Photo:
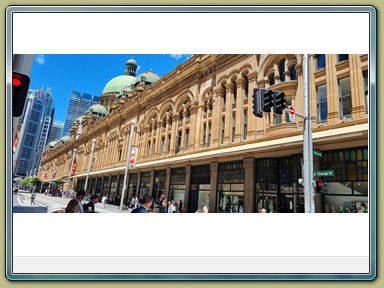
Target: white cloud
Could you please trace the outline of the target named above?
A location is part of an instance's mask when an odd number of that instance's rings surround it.
[[[171,54],[170,57],[176,59],[176,60],[180,59],[183,55],[184,54]]]
[[[36,55],[35,60],[39,65],[43,65],[44,64],[46,60],[45,55],[41,54],[37,54],[39,55]]]

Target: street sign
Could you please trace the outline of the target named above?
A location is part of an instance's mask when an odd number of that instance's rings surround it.
[[[295,110],[291,105],[289,108],[289,121],[292,122],[296,122],[296,119]]]
[[[314,172],[314,176],[321,177],[325,177],[334,176],[334,170],[315,170]]]
[[[322,157],[322,152],[318,150],[313,150],[313,155],[320,157]]]

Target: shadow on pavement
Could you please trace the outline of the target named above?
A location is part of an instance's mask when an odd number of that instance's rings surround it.
[[[47,208],[45,207],[37,207],[19,206],[14,206],[13,209],[13,213],[47,213]]]

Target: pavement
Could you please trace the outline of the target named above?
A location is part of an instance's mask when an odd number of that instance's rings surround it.
[[[17,194],[13,194],[13,213],[47,213],[47,207],[53,204],[56,204],[61,207],[65,209],[68,203],[72,198],[64,197],[57,197],[49,196],[44,194],[36,193],[35,204],[31,204],[31,192],[24,190],[19,190]],[[130,213],[132,209],[124,207],[122,211],[120,212],[118,206],[107,204],[105,206],[101,203],[97,203],[95,206],[95,212],[100,213]],[[88,201],[85,201],[86,204]]]

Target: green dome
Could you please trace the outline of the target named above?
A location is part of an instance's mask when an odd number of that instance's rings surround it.
[[[57,142],[56,141],[53,141],[49,142],[47,146],[46,145],[45,149],[50,148],[54,148],[55,147]]]
[[[79,117],[75,120],[74,124],[78,124],[77,125],[81,124],[84,117],[82,116],[80,117]]]
[[[104,88],[102,94],[109,93],[118,93],[122,91],[123,89],[124,88],[128,86],[129,87],[136,82],[136,77],[135,77],[128,75],[122,75],[114,78],[109,81]]]
[[[136,83],[142,83],[142,81],[147,85],[151,84],[155,82],[161,78],[155,73],[151,71],[153,70],[151,68],[150,71],[146,72],[145,72],[141,74],[137,77]],[[143,78],[144,77],[146,78]]]
[[[108,113],[107,109],[103,106],[100,104],[95,104],[91,106],[87,112],[88,113],[99,115],[106,116]]]

